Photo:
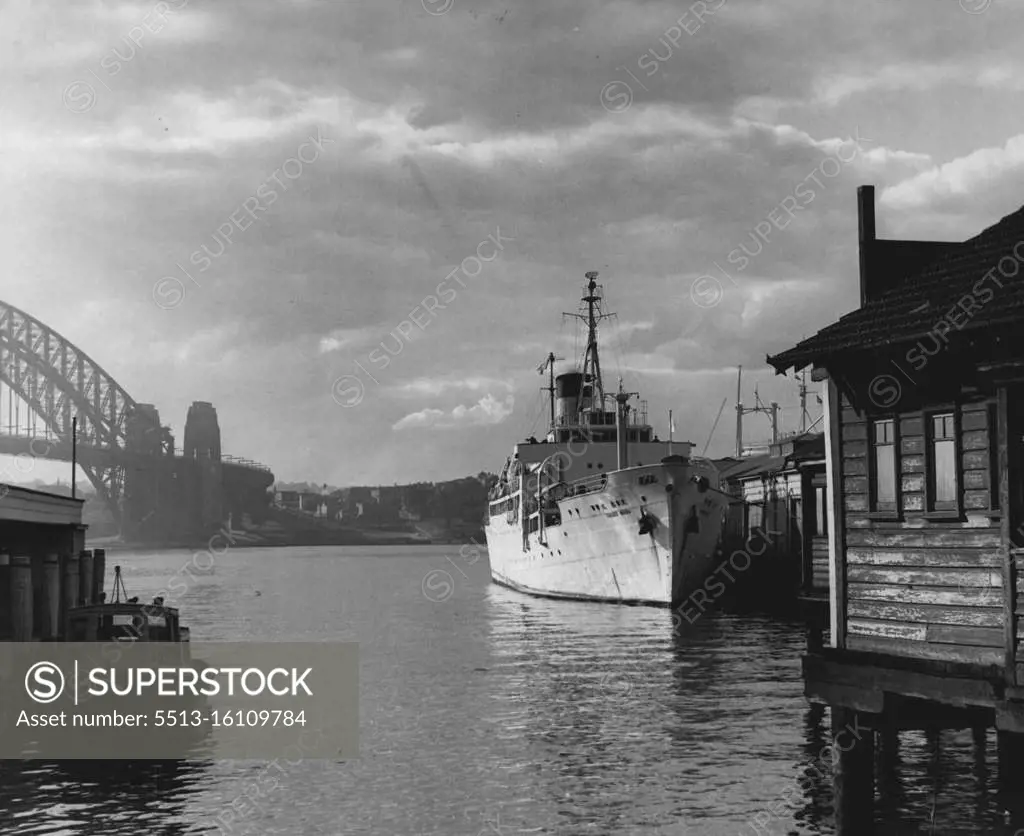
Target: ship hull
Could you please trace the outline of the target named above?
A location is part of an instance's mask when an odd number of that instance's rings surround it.
[[[609,472],[604,488],[558,501],[558,524],[531,531],[531,526],[516,514],[492,516],[485,528],[493,582],[535,596],[615,603],[678,606],[705,581],[714,568],[725,502],[717,491],[700,492],[690,477],[698,471],[690,464],[660,464]]]

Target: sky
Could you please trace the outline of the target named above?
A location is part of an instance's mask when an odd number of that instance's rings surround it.
[[[172,0],[138,3],[7,0],[0,7],[0,245],[6,257],[0,297],[63,334],[107,370],[137,402],[155,403],[180,444],[188,405],[197,399],[216,405],[225,452],[265,462],[281,480],[349,485],[442,480],[499,468],[515,442],[546,430],[547,402],[537,367],[552,350],[567,372],[582,346],[572,322],[587,271],[597,270],[611,312],[600,333],[606,385],[640,393],[662,438],[672,408],[677,434],[713,457],[732,453],[737,365],[744,367],[743,402],[778,400],[785,432],[799,425],[797,382],[774,374],[764,360],[858,307],[856,186],[876,186],[878,236],[963,241],[1024,203],[1024,133],[1019,116],[1024,80],[1019,44],[1024,8],[1020,0],[910,0],[900,3],[602,0],[521,3],[460,0]],[[768,418],[751,414],[744,425],[748,440],[769,438]]]

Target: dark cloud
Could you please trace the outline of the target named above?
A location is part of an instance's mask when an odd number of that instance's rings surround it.
[[[552,346],[571,355],[574,339],[559,314],[575,308],[585,270],[599,269],[611,304],[627,328],[607,346],[610,370],[620,361],[637,380],[659,424],[668,407],[701,444],[723,397],[733,397],[736,364],[767,399],[794,402],[793,383],[774,378],[763,359],[857,306],[855,186],[876,183],[882,234],[963,239],[1020,205],[1022,169],[1013,116],[1020,74],[1010,59],[1023,13],[995,3],[985,15],[967,15],[954,3],[925,18],[909,6],[727,0],[697,25],[686,6],[665,2],[569,0],[558,4],[456,3],[445,15],[429,15],[419,3],[304,3],[222,0],[184,8],[100,86],[101,62],[150,9],[142,6],[89,5],[70,12],[38,3],[10,13],[22,45],[3,56],[5,109],[0,178],[7,188],[0,219],[11,277],[3,296],[64,332],[106,366],[139,400],[155,402],[179,430],[192,399],[218,402],[227,450],[269,461],[283,478],[335,482],[444,478],[496,465],[530,419],[538,384],[535,366]],[[216,232],[268,183],[278,193],[191,284],[192,255],[222,248]],[[333,140],[292,180],[281,169],[318,128]],[[341,408],[331,396],[335,378],[363,374],[365,397],[357,407]],[[186,300],[173,311],[153,303],[153,284],[169,274],[185,282]],[[60,95],[77,79],[95,87],[95,106],[73,113]],[[693,303],[693,282],[709,274],[721,282],[721,301],[705,309]],[[451,271],[472,261],[499,230],[505,247],[473,277]],[[458,421],[459,431],[423,436],[431,417],[479,414],[497,422]],[[772,219],[810,181],[815,194],[781,230]],[[833,172],[837,142],[858,134],[871,140]],[[422,305],[445,283],[456,295],[424,318]],[[368,359],[383,344],[399,348],[385,370]],[[510,382],[515,412],[485,408],[511,394],[490,379]],[[472,389],[430,386],[434,378],[477,381]],[[730,256],[757,251],[742,270]],[[409,381],[417,381],[420,402],[409,405]],[[708,452],[727,452],[725,432]]]

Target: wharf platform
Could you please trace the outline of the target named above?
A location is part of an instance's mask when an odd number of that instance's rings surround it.
[[[88,550],[84,549],[87,527],[82,521],[84,500],[56,495],[11,485],[0,484],[0,641],[57,641],[64,640],[68,610],[76,606],[101,602],[103,594],[106,556],[104,549]]]

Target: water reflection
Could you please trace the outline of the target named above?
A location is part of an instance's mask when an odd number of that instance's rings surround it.
[[[113,833],[145,833],[157,836],[184,836],[204,831],[178,822],[189,800],[190,788],[201,780],[208,766],[206,762],[168,761],[74,761],[53,762],[0,760],[0,832],[6,834],[32,833],[63,834],[78,836],[109,836]]]
[[[196,641],[353,640],[360,642],[361,752],[359,761],[285,764],[272,791],[260,777],[267,764],[223,761],[152,764],[0,762],[0,836],[122,836],[217,833],[233,836],[328,836],[351,833],[396,836],[511,836],[515,834],[717,836],[834,833],[830,759],[821,755],[831,742],[830,716],[804,699],[800,661],[805,639],[800,625],[756,615],[704,615],[690,625],[665,610],[537,600],[490,585],[486,562],[452,568],[443,549],[417,548],[381,561],[359,550],[232,550],[217,559],[216,573],[196,577],[178,603]],[[930,743],[922,732],[903,732],[887,767],[879,763],[879,832],[943,834],[1004,833],[994,791],[994,734],[979,742],[968,732],[945,732]],[[133,594],[156,595],[179,572],[187,553],[132,557]],[[456,585],[450,600],[428,601],[421,585],[427,571],[448,567]],[[254,810],[220,830],[217,819],[255,783],[261,788]]]

